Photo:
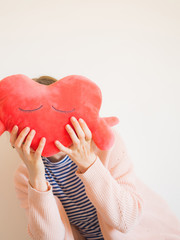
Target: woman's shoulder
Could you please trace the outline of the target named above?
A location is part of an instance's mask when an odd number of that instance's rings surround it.
[[[111,129],[113,133],[114,137],[114,142],[112,146],[109,150],[112,154],[115,153],[113,154],[128,155],[128,153],[127,149],[126,144],[123,138],[119,128],[117,127],[112,127]]]
[[[126,149],[126,147],[125,142],[123,138],[120,130],[118,126],[113,126],[111,129],[114,135],[114,143],[112,147],[116,148],[114,147],[118,145],[121,144],[122,147]]]
[[[114,168],[115,166],[119,165],[119,166],[123,172],[123,168],[125,172],[128,169],[132,168],[132,170],[134,166],[130,156],[127,149],[126,144],[118,127],[112,127],[112,131],[114,135],[114,143],[110,150],[109,151],[109,166],[110,168]]]

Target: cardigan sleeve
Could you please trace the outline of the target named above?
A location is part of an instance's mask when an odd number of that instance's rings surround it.
[[[135,183],[135,175],[133,171],[133,165],[128,156],[125,145],[118,131],[113,129],[115,136],[115,142],[113,146],[110,151],[106,160],[106,167],[102,162],[99,156],[97,156],[96,161],[83,173],[76,172],[83,182],[85,186],[86,192],[89,198],[97,210],[97,214],[109,225],[123,233],[129,232],[132,228],[138,224],[142,216],[143,208],[144,201],[141,194],[137,191]]]
[[[14,173],[14,179],[13,177],[14,182],[16,195],[20,202],[20,206],[25,209],[26,214],[28,218],[28,222],[27,231],[31,239],[38,240],[65,240],[65,228],[61,219],[57,204],[52,192],[52,187],[47,180],[46,183],[49,189],[45,192],[41,192],[33,188],[30,183],[28,178],[28,174],[25,170],[25,167],[21,164]]]

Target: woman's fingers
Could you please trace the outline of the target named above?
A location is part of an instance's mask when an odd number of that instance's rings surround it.
[[[81,118],[79,119],[79,123],[85,134],[86,141],[87,139],[88,141],[91,140],[92,136],[92,134],[90,130],[85,121]]]
[[[79,123],[75,117],[71,117],[71,119],[70,119],[72,123],[74,128],[75,128],[76,132],[77,135],[80,140],[84,139],[85,135],[85,134],[82,129],[80,125],[79,124]],[[75,139],[74,135],[73,138]]]
[[[42,137],[39,143],[38,147],[35,152],[35,154],[38,158],[39,157],[42,155],[42,152],[46,142],[46,138],[44,137]]]
[[[17,137],[18,130],[18,126],[16,125],[15,125],[12,130],[10,134],[10,142],[13,147],[15,142],[15,141]]]
[[[30,133],[28,135],[26,139],[25,143],[24,143],[22,148],[24,153],[29,154],[30,152],[30,146],[34,137],[36,133],[36,132],[33,128]]]
[[[30,129],[31,128],[27,127],[23,129],[17,138],[14,144],[15,147],[17,148],[21,148],[21,146],[23,143],[26,136],[30,130]]]
[[[10,141],[11,145],[16,147],[19,150],[23,150],[23,152],[29,154],[30,152],[30,151],[35,153],[36,151],[36,155],[40,156],[38,155],[40,154],[41,155],[42,152],[46,141],[46,138],[41,138],[38,148],[37,148],[35,152],[31,147],[30,148],[33,139],[36,133],[37,132],[33,129],[32,128],[31,132],[29,127],[24,128],[18,136],[17,138],[18,128],[18,127],[19,126],[15,125],[12,130],[10,134]],[[28,132],[30,131],[30,133]],[[27,136],[27,138],[25,137]],[[24,139],[26,138],[26,140]],[[25,143],[24,141],[25,140]]]
[[[30,147],[31,152],[35,152],[33,148]]]
[[[56,139],[55,144],[59,150],[69,155],[71,155],[72,151],[71,149],[66,147],[57,140]],[[72,146],[72,145],[71,144],[71,146]]]
[[[68,123],[65,127],[73,142],[73,144],[78,145],[80,141],[79,140],[75,132],[72,127],[71,127]]]

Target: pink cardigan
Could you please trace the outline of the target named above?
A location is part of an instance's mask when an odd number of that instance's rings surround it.
[[[180,223],[167,204],[161,197],[138,179],[133,169],[133,165],[127,153],[125,145],[117,129],[111,128],[115,135],[115,143],[111,149],[107,151],[102,151],[96,147],[97,158],[93,165],[82,174],[77,171],[76,173],[84,183],[87,195],[97,210],[97,214],[100,226],[105,240],[180,240]],[[48,186],[48,191],[42,192],[35,190],[30,184],[28,178],[28,171],[23,161],[16,170],[14,174],[14,182],[16,193],[22,207],[26,212],[28,220],[28,225],[27,230],[32,239],[37,240],[78,240],[85,239],[79,233],[75,227],[70,224],[66,213],[59,199],[52,193],[52,187],[48,181],[46,182]]]

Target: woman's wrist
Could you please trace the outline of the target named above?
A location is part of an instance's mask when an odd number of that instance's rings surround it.
[[[33,188],[39,191],[44,192],[48,190],[48,188],[45,177],[34,177],[36,178],[32,177],[32,179],[30,176],[29,181],[30,183]]]
[[[95,155],[92,155],[92,156],[89,160],[88,162],[84,162],[83,166],[78,165],[80,166],[78,166],[78,171],[81,173],[87,172],[85,171],[92,166],[96,160],[97,156],[98,155],[93,154]]]

